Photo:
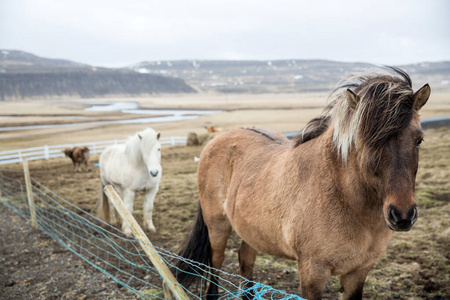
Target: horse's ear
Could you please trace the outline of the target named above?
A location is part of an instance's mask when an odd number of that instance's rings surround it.
[[[429,98],[431,91],[429,84],[426,84],[416,92],[413,96],[413,108],[417,111],[419,111],[426,103]]]
[[[157,140],[159,140],[161,135],[161,133],[159,131],[157,134]]]
[[[139,133],[138,136],[141,141],[142,139],[142,137]]]
[[[348,89],[347,89],[346,93],[347,97],[347,99],[349,102],[349,104],[352,109],[356,109],[356,107],[360,99],[358,95],[355,94],[352,90]]]

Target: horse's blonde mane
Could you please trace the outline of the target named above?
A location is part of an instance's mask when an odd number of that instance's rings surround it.
[[[305,128],[296,139],[296,146],[321,134],[330,126],[334,129],[333,142],[341,158],[346,162],[352,148],[360,149],[365,146],[375,150],[385,145],[388,140],[404,128],[410,121],[412,117],[413,95],[411,80],[404,71],[394,68],[388,68],[396,74],[379,70],[375,72],[353,75],[348,77],[334,90],[329,99],[330,103],[325,109],[321,116],[310,121]],[[352,107],[347,97],[347,89],[352,90],[360,99],[356,107]]]

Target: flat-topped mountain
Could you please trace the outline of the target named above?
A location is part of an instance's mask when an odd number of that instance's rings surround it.
[[[142,74],[126,68],[120,68],[116,69],[95,67],[66,60],[42,58],[25,52],[19,51],[0,50],[0,100],[11,100],[35,98],[80,97],[84,98],[91,97],[102,97],[119,95],[124,96],[133,96],[166,93],[192,93],[196,91],[179,78],[172,78],[155,74]]]
[[[295,93],[300,92],[331,91],[342,80],[343,76],[377,67],[372,64],[361,62],[340,62],[324,60],[303,60],[299,59],[254,61],[200,60],[154,61],[141,62],[124,68],[108,68],[92,66],[67,60],[43,58],[23,51],[0,50],[0,100],[32,98],[80,97],[133,96],[166,93],[189,93],[199,91],[225,93]],[[425,83],[430,83],[434,92],[450,92],[450,61],[444,61],[397,66],[408,72],[413,81],[414,88],[418,88]]]

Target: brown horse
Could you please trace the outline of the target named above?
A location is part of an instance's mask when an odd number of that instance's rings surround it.
[[[409,75],[399,69],[391,68],[391,72],[378,72],[353,77],[351,82],[343,85],[330,96],[332,101],[321,116],[312,120],[293,142],[278,134],[263,130],[249,129],[232,130],[214,138],[203,150],[198,168],[198,180],[200,203],[196,224],[189,240],[180,255],[220,269],[222,265],[228,237],[232,229],[243,239],[239,252],[240,274],[251,280],[256,254],[261,252],[281,257],[297,260],[302,296],[308,299],[320,299],[327,282],[332,275],[340,276],[342,299],[361,299],[365,278],[377,259],[385,250],[393,231],[409,231],[418,218],[418,209],[414,199],[415,179],[418,166],[419,146],[423,139],[418,112],[429,98],[430,88],[427,84],[414,94]],[[218,298],[217,280],[213,276],[207,292],[207,299]],[[182,284],[189,284],[192,280],[191,275],[179,272],[178,277]],[[183,271],[193,270],[181,261],[177,266]]]
[[[85,166],[85,170],[88,171],[88,164],[90,155],[88,146],[78,146],[71,149],[72,148],[67,148],[62,152],[64,153],[66,157],[70,157],[73,163],[74,168],[74,172],[78,172],[79,170],[81,173],[81,165],[83,162]]]
[[[204,128],[206,129],[208,133],[215,133],[222,132],[223,130],[222,128],[211,126],[205,126]]]

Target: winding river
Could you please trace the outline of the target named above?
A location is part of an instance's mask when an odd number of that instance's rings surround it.
[[[105,121],[58,124],[49,124],[5,127],[0,127],[0,132],[7,131],[37,129],[64,127],[70,127],[92,125],[119,124],[157,123],[178,121],[194,119],[201,115],[221,113],[221,110],[191,110],[151,109],[141,109],[138,103],[134,102],[115,102],[111,103],[103,104],[97,103],[89,103],[93,105],[85,109],[85,111],[120,111],[125,114],[164,115],[159,117],[150,117],[130,119]]]

